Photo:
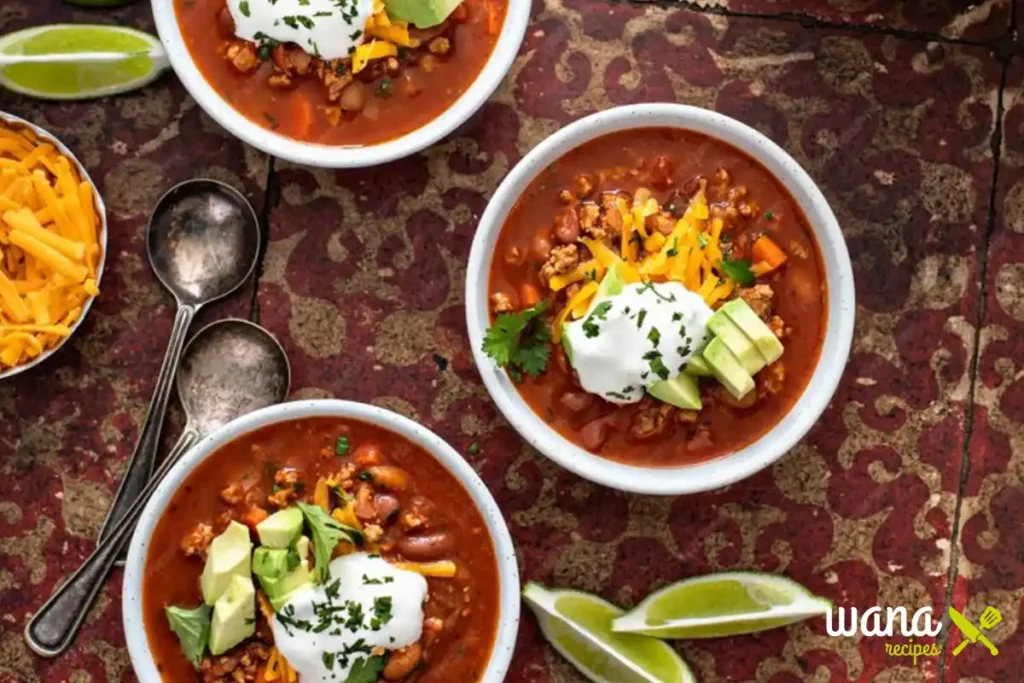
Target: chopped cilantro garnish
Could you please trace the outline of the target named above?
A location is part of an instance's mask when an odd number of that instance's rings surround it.
[[[768,220],[772,220],[774,217],[774,212],[770,210],[766,210],[764,214],[764,218]]]
[[[584,322],[582,328],[588,338],[595,338],[599,333],[599,327],[594,320],[607,320],[607,314],[611,308],[613,302],[607,301],[603,301],[598,304]]]
[[[485,354],[492,358],[498,367],[505,368],[511,378],[517,382],[522,381],[524,373],[533,376],[541,375],[546,369],[551,352],[549,344],[550,332],[542,317],[547,309],[547,301],[542,301],[535,306],[516,313],[507,313],[499,315],[494,323],[486,332],[482,347]]]
[[[248,0],[242,0],[239,4],[239,10],[243,16],[247,17],[247,18],[251,16],[249,3]]]
[[[723,260],[720,264],[723,272],[740,286],[749,286],[753,285],[755,281],[755,277],[750,268],[750,262],[746,260]]]
[[[476,454],[480,452],[480,447],[478,443],[475,442],[470,444],[467,450],[468,454]]]
[[[663,380],[667,380],[669,377],[670,371],[664,364],[661,353],[657,351],[650,351],[644,354],[643,359],[649,363],[651,371]]]
[[[667,250],[666,255],[669,257],[674,257],[678,255],[678,236],[673,238],[672,246]]]
[[[661,337],[659,330],[655,327],[652,327],[648,335],[648,339],[654,347],[657,347],[660,341]]]
[[[346,455],[350,449],[350,442],[347,436],[338,436],[335,445],[335,455],[340,457]]]
[[[647,309],[640,309],[637,316],[637,330],[641,329],[647,314]]]

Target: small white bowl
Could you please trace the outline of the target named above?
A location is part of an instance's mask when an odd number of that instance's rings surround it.
[[[466,489],[484,518],[495,551],[500,583],[498,629],[492,654],[479,683],[502,683],[509,667],[516,641],[520,614],[520,580],[516,555],[510,534],[498,506],[483,482],[462,456],[436,434],[408,418],[371,405],[341,400],[305,400],[271,406],[242,417],[222,427],[199,442],[172,468],[143,510],[129,547],[123,582],[122,602],[123,624],[133,668],[141,683],[160,683],[161,678],[153,661],[146,634],[142,608],[142,587],[151,536],[171,498],[185,479],[200,463],[224,446],[250,432],[271,425],[303,418],[336,417],[366,422],[402,436],[427,451],[443,465]]]
[[[471,250],[466,279],[466,310],[468,331],[476,363],[487,388],[500,410],[524,439],[549,458],[582,477],[616,489],[645,494],[673,495],[711,490],[748,477],[779,459],[808,432],[834,395],[848,357],[854,328],[855,306],[853,272],[843,235],[832,211],[816,184],[788,153],[756,130],[725,115],[696,107],[674,104],[641,104],[611,109],[579,120],[546,139],[513,168],[493,196],[479,224]],[[504,371],[498,369],[482,349],[483,336],[490,325],[488,297],[489,273],[497,239],[509,212],[536,176],[571,150],[592,139],[622,130],[653,127],[687,129],[723,140],[755,159],[783,184],[806,215],[824,259],[829,299],[825,338],[816,370],[795,406],[774,428],[750,445],[731,454],[705,462],[673,468],[659,468],[628,465],[594,455],[566,439],[548,425],[524,401]]]
[[[98,287],[102,288],[101,282],[107,253],[107,237],[108,229],[106,207],[97,187],[80,161],[61,141],[48,131],[35,124],[14,115],[0,111],[0,121],[8,126],[16,128],[20,127],[30,129],[36,134],[37,138],[53,144],[57,151],[68,158],[75,166],[81,179],[87,182],[93,187],[96,212],[99,219],[98,231],[98,240],[100,248],[100,259],[97,265],[95,281]],[[86,317],[96,297],[90,297],[86,301],[78,318],[70,327],[70,334],[58,342],[56,346],[40,354],[30,362],[0,371],[0,381],[22,373],[42,363],[56,353],[73,336]]]
[[[460,126],[481,107],[493,93],[510,69],[523,41],[528,23],[531,4],[524,0],[509,0],[507,15],[493,52],[477,78],[447,110],[424,126],[395,139],[373,145],[359,146],[332,146],[298,141],[266,129],[251,121],[237,111],[209,84],[196,65],[183,38],[174,7],[174,0],[151,0],[156,27],[173,69],[189,93],[216,122],[243,141],[269,154],[298,164],[328,168],[356,168],[376,166],[417,153],[439,141]]]

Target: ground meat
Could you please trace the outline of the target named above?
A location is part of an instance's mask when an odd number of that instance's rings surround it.
[[[586,235],[596,240],[604,240],[607,236],[606,231],[600,226],[601,210],[597,204],[591,203],[585,203],[578,208],[580,227]]]
[[[490,299],[493,312],[497,314],[504,313],[511,311],[514,309],[513,303],[508,295],[501,292],[497,292],[492,295]]]
[[[699,411],[693,410],[689,410],[679,409],[676,414],[676,421],[681,424],[693,424],[697,422],[700,414]]]
[[[431,54],[442,56],[447,55],[451,48],[451,43],[449,39],[440,35],[429,42],[428,49]]]
[[[291,76],[287,73],[281,72],[275,72],[267,78],[267,83],[271,88],[280,89],[288,89],[292,87],[293,83]]]
[[[198,523],[182,540],[180,544],[180,548],[186,556],[197,556],[205,559],[209,546],[215,535],[211,526],[204,523]]]
[[[601,227],[610,238],[620,234],[624,224],[623,216],[617,204],[617,195],[613,193],[606,193],[601,196],[600,202],[602,211],[601,218]]]
[[[760,382],[760,387],[769,394],[778,394],[783,388],[785,382],[786,372],[784,363],[781,361],[777,361],[765,369],[757,375]]]
[[[216,656],[207,656],[203,658],[200,668],[203,683],[245,683],[257,680],[258,672],[269,658],[269,648],[263,643],[249,641],[224,654]]]
[[[774,293],[770,285],[764,284],[758,284],[748,288],[743,288],[739,290],[739,295],[761,319],[767,321],[771,315],[771,306]]]
[[[674,407],[664,403],[645,399],[633,417],[630,427],[630,434],[633,438],[641,440],[655,437],[661,435],[668,427],[672,423]]]
[[[542,266],[540,274],[542,279],[546,284],[553,276],[569,273],[578,265],[580,260],[579,251],[576,244],[568,244],[568,245],[553,247],[546,263]]]
[[[676,219],[670,213],[662,212],[647,217],[645,220],[645,226],[650,234],[656,231],[666,236],[670,234],[675,227]]]
[[[586,174],[582,174],[576,178],[575,185],[576,195],[581,198],[586,198],[593,192],[594,184],[592,177]]]
[[[329,102],[337,102],[345,88],[354,80],[350,60],[333,60],[329,61],[317,60],[315,68],[316,75],[327,89]]]
[[[227,48],[225,56],[239,72],[245,73],[251,71],[258,65],[259,61],[254,44],[247,41],[232,41]]]
[[[376,543],[383,537],[383,530],[378,524],[366,524],[363,529],[366,539],[371,543]]]
[[[245,490],[240,482],[235,482],[223,489],[220,494],[221,499],[228,505],[235,505],[243,501]]]
[[[277,489],[272,495],[268,497],[268,504],[274,507],[281,508],[287,507],[290,503],[297,499],[300,487],[298,484],[298,471],[291,468],[282,468],[275,473],[274,480]]]
[[[785,338],[789,334],[782,318],[774,314],[767,322],[769,328],[775,336],[779,338],[780,340]]]

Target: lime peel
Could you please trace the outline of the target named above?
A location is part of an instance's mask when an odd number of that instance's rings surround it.
[[[826,614],[832,607],[832,602],[815,596],[798,583],[778,575],[753,572],[732,572],[715,574],[684,580],[662,588],[649,596],[631,611],[613,622],[613,631],[620,633],[632,633],[661,638],[680,638],[691,639],[724,637],[752,633],[788,625],[815,616]]]

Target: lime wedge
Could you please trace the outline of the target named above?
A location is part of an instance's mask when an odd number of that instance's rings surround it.
[[[0,86],[22,94],[43,99],[64,100],[93,98],[122,93],[144,86],[156,79],[168,65],[157,37],[126,27],[102,25],[67,25],[38,27],[15,32],[0,38],[0,55],[17,55],[36,56],[85,53],[139,53],[123,60],[108,62],[91,61],[11,64],[0,69]]]
[[[595,683],[696,683],[695,677],[680,656],[667,644],[652,638],[637,635],[613,633],[611,629],[612,620],[623,614],[623,610],[591,594],[570,590],[550,590],[533,582],[526,585],[522,595],[536,615],[542,632],[553,647],[587,678]]]
[[[684,580],[670,585],[652,594],[631,611],[613,622],[614,632],[641,634],[660,638],[681,639],[713,638],[758,632],[783,626],[828,612],[832,607],[831,602],[813,595],[801,585],[778,575],[748,572],[733,572],[716,574]]]

